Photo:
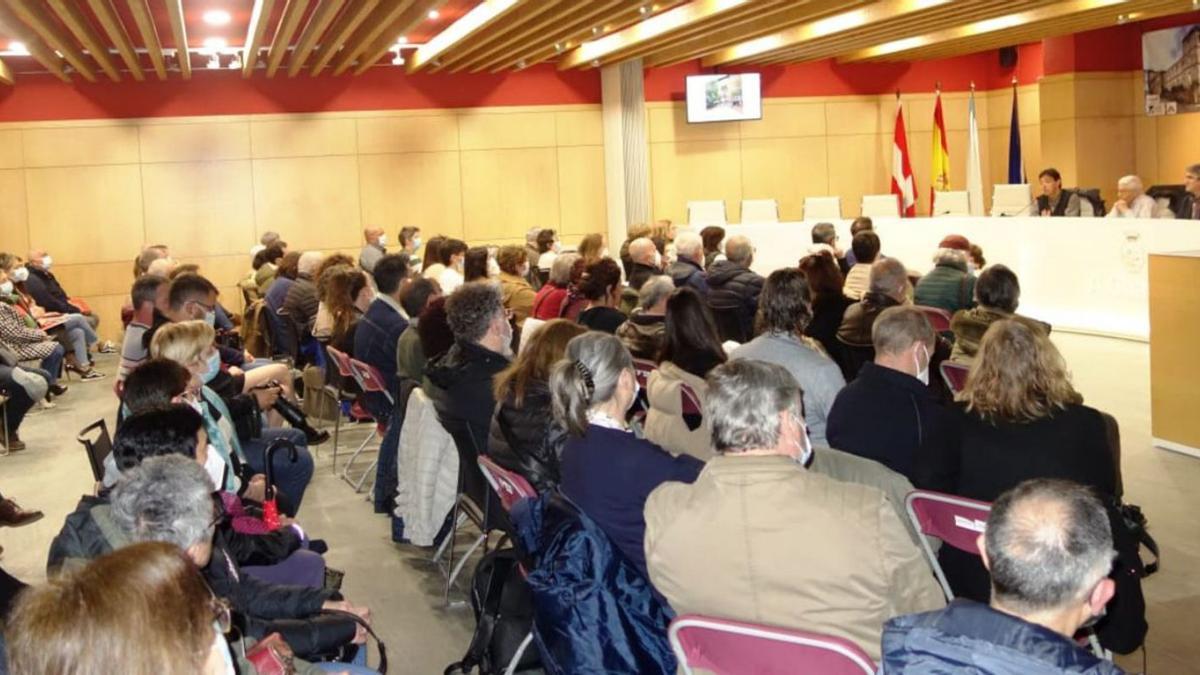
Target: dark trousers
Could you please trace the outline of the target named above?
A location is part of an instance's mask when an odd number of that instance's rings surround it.
[[[0,390],[9,397],[6,407],[7,431],[11,434],[16,434],[26,414],[33,406],[35,402],[23,388],[13,380],[12,375],[13,368],[5,366],[0,366]]]
[[[51,376],[47,383],[52,386],[57,383],[58,376],[61,372],[65,351],[61,344],[55,343],[53,352],[42,360],[39,367]]]

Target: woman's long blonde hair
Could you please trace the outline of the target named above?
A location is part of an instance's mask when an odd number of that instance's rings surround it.
[[[192,366],[203,359],[204,354],[214,342],[215,334],[214,328],[200,320],[165,324],[156,331],[150,345],[150,355],[154,358],[165,358],[176,362],[186,367]]]
[[[1020,317],[995,321],[984,335],[964,389],[956,398],[966,403],[968,410],[991,422],[1030,422],[1045,418],[1070,405],[1082,403],[1082,396],[1073,388],[1065,360],[1041,327]]]

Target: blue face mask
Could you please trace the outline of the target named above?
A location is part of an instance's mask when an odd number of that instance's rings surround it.
[[[218,352],[214,351],[212,355],[208,359],[206,363],[206,369],[201,375],[201,380],[206,384],[216,377],[220,370],[220,357]]]

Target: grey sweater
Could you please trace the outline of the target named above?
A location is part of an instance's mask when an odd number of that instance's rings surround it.
[[[802,390],[806,424],[811,442],[814,446],[827,447],[826,432],[826,420],[837,394],[846,384],[838,366],[814,342],[802,340],[793,334],[775,333],[765,333],[732,351],[731,359],[754,359],[777,364],[787,368],[797,380]]]

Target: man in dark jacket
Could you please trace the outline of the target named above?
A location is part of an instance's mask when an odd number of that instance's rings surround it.
[[[94,329],[99,323],[99,318],[72,304],[67,293],[60,284],[54,274],[50,272],[53,262],[51,257],[43,250],[32,250],[26,266],[29,272],[25,285],[26,290],[38,305],[48,312],[59,312],[65,314],[83,314]]]
[[[1200,162],[1189,166],[1186,170],[1185,177],[1185,195],[1179,202],[1175,211],[1175,218],[1187,220],[1200,220]]]
[[[917,282],[914,293],[914,302],[919,305],[939,308],[951,313],[974,306],[974,288],[976,279],[968,267],[970,244],[966,238],[960,235],[949,235],[943,239],[934,258],[935,267]]]
[[[290,320],[295,338],[300,346],[311,340],[313,327],[319,307],[319,298],[315,275],[324,257],[320,252],[308,251],[301,255],[298,264],[298,274],[293,284],[288,288],[281,312]]]
[[[620,339],[634,358],[658,362],[658,355],[665,339],[665,322],[666,304],[675,287],[673,281],[665,275],[657,275],[646,281],[638,293],[638,303],[626,322],[619,326],[615,334]]]
[[[1040,479],[1027,481],[1000,496],[993,504],[984,535],[979,537],[980,551],[992,575],[991,606],[958,599],[943,610],[894,618],[884,624],[882,674],[963,672],[968,673],[1017,673],[1049,675],[1067,672],[1112,675],[1125,672],[1111,662],[1101,659],[1074,643],[1074,634],[1101,614],[1114,593],[1113,581],[1107,577],[1112,561],[1114,544],[1104,506],[1087,488],[1067,481]]]
[[[875,360],[864,365],[856,378],[838,393],[827,419],[826,436],[831,447],[879,462],[905,476],[919,489],[934,482],[927,476],[940,468],[934,458],[950,456],[958,445],[951,414],[933,396],[927,385],[931,360],[935,347],[935,335],[923,312],[911,307],[893,307],[883,311],[875,322],[873,331]]]
[[[700,293],[702,297],[708,295],[709,289],[703,267],[704,254],[702,238],[697,234],[688,232],[677,235],[675,243],[677,258],[666,273],[672,278],[677,288],[689,286]]]
[[[651,277],[662,274],[661,268],[657,260],[658,252],[652,240],[642,237],[630,242],[628,251],[631,263],[627,281],[630,287],[636,291],[640,290],[645,281]]]
[[[870,348],[872,344],[872,327],[882,310],[907,303],[908,277],[904,265],[894,258],[886,258],[873,263],[870,274],[870,290],[864,295],[862,300],[849,306],[846,310],[837,334],[839,341],[847,345]]]
[[[725,250],[725,259],[716,261],[708,270],[707,281],[710,290],[707,299],[709,306],[715,310],[733,308],[746,336],[753,335],[753,325],[759,297],[764,283],[763,277],[749,269],[753,261],[754,249],[748,237],[736,235],[726,239]]]
[[[399,300],[402,283],[408,272],[408,258],[397,254],[389,254],[380,258],[374,266],[374,273],[378,294],[361,319],[355,332],[353,351],[354,358],[375,367],[382,375],[387,389],[395,399],[397,390],[396,372],[397,364],[396,350],[399,338],[408,326],[408,318]],[[367,408],[380,419],[385,419],[390,412],[385,395],[368,392],[365,397]]]

